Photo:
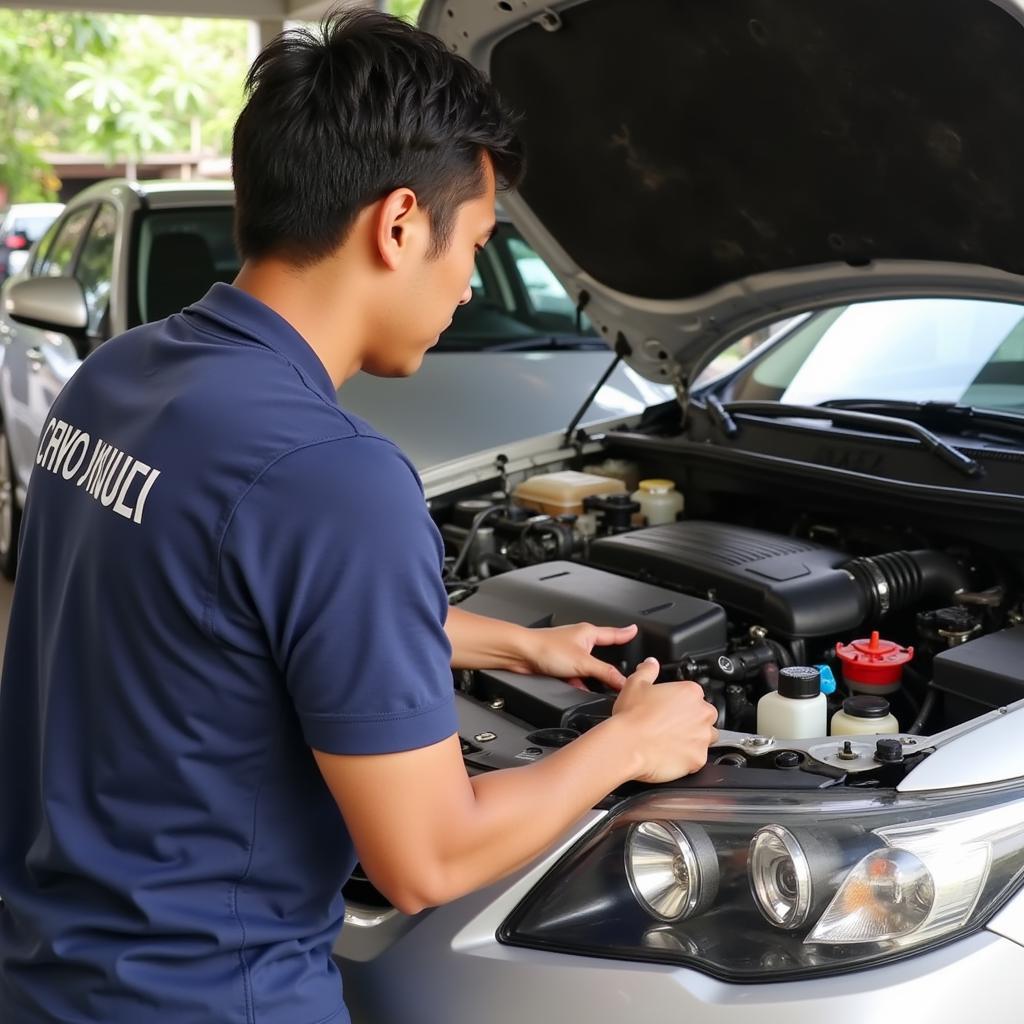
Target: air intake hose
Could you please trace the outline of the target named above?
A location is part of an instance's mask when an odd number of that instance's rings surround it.
[[[842,567],[857,583],[866,602],[866,621],[876,620],[892,612],[914,606],[926,599],[948,603],[956,593],[967,589],[969,582],[965,570],[946,554],[932,550],[919,550],[887,553],[859,558],[847,563]]]

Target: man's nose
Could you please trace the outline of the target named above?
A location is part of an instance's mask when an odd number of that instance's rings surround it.
[[[460,306],[468,303],[472,298],[473,294],[471,285],[467,285],[465,290],[458,303]]]

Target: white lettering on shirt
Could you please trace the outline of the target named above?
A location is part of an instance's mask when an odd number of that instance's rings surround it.
[[[98,437],[93,444],[90,434],[65,421],[51,418],[44,428],[36,458],[36,465],[70,482],[84,465],[91,442],[92,451],[85,469],[74,482],[74,486],[84,490],[104,507],[135,524],[141,524],[147,500],[162,472]],[[137,496],[131,504],[133,485],[141,481]]]

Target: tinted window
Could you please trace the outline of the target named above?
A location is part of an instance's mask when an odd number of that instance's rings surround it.
[[[68,276],[74,257],[95,207],[91,205],[71,212],[61,223],[40,267],[39,273],[44,276]]]
[[[82,286],[89,315],[88,332],[94,336],[108,336],[109,330],[103,323],[109,304],[109,296],[113,272],[114,247],[117,228],[117,214],[113,207],[107,204],[102,204],[91,226],[76,267],[75,276]]]
[[[736,399],[776,399],[797,404],[815,404],[835,399],[855,398],[951,402],[993,408],[1024,408],[1024,306],[1009,303],[952,299],[912,299],[879,301],[831,309],[806,320],[734,380],[730,395]]]
[[[45,261],[45,256],[51,247],[54,239],[62,225],[62,221],[55,221],[46,231],[42,239],[36,248],[31,271],[31,275],[40,275]]]
[[[162,319],[201,299],[216,281],[231,282],[237,274],[240,266],[233,239],[233,207],[187,208],[154,211],[142,216],[135,250],[134,309],[133,323],[141,323]]]

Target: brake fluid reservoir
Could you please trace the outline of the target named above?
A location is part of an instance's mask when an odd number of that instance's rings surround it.
[[[676,489],[675,482],[665,479],[647,479],[639,481],[639,489],[630,496],[641,505],[640,515],[647,524],[651,526],[675,522],[684,505],[683,497]]]
[[[857,639],[848,645],[836,644],[836,652],[842,663],[843,678],[851,692],[884,695],[896,691],[902,683],[903,666],[912,660],[914,651],[912,647],[905,648],[891,641],[881,639],[878,631],[872,631],[870,639]]]
[[[831,721],[831,735],[895,734],[899,732],[899,722],[890,711],[889,702],[882,696],[858,695],[846,699],[843,703],[842,709],[834,714]]]
[[[779,692],[769,692],[760,699],[757,705],[757,730],[759,734],[786,739],[814,738],[827,735],[827,701],[820,689],[820,675],[817,668],[809,666],[785,667],[779,671]]]

